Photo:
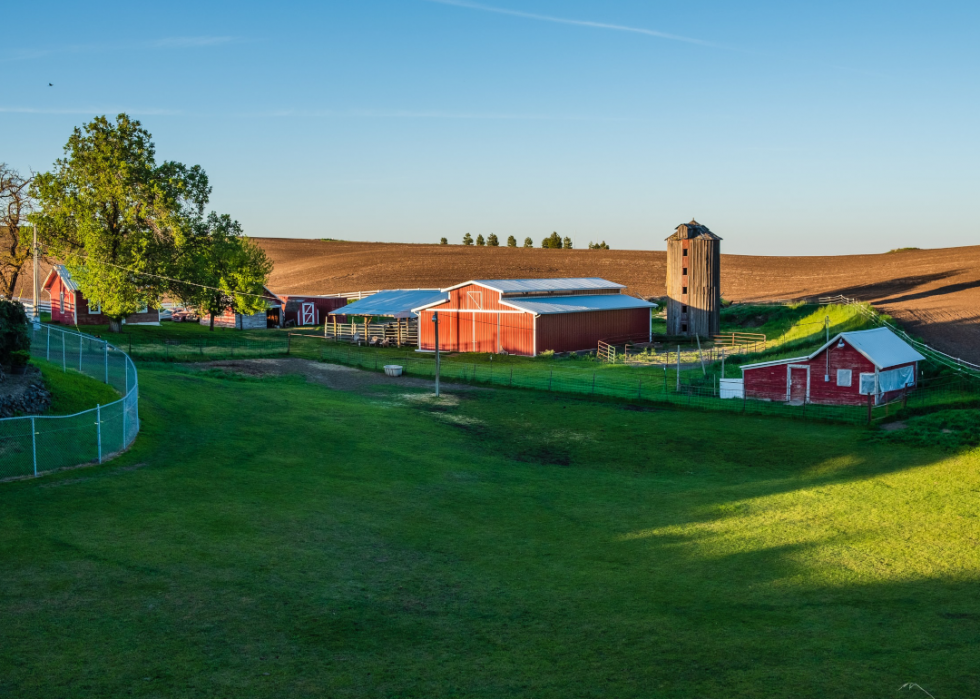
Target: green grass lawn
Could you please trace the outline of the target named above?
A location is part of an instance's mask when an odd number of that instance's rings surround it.
[[[140,365],[142,434],[132,451],[104,466],[0,485],[0,697],[707,697],[892,696],[903,682],[917,681],[939,699],[974,696],[980,683],[980,553],[976,494],[980,488],[980,450],[952,452],[874,442],[864,429],[571,400],[568,396],[498,390],[455,392],[440,404],[420,399],[418,391],[379,387],[361,394],[335,392],[297,377],[235,381],[147,364]]]
[[[91,409],[98,405],[105,405],[121,399],[120,394],[112,387],[71,369],[65,372],[60,364],[32,357],[31,364],[38,367],[42,373],[45,386],[52,394],[52,403],[46,414],[53,415],[69,415]]]

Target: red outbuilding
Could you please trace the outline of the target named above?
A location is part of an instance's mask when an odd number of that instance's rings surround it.
[[[109,318],[101,313],[101,304],[87,300],[64,265],[53,265],[42,286],[43,291],[50,297],[52,322],[68,325],[109,325]],[[159,308],[144,308],[140,312],[128,315],[122,322],[126,324],[160,324]]]
[[[448,300],[434,302],[412,310],[419,315],[419,349],[435,351],[434,313],[439,313],[439,349],[445,351],[503,353],[535,356],[546,350],[561,352],[595,349],[599,341],[649,341],[651,337],[651,303],[622,293],[625,286],[599,278],[559,278],[549,279],[473,280],[444,289],[449,295]]]
[[[280,325],[284,327],[301,326],[316,326],[327,321],[330,312],[347,305],[347,298],[334,296],[290,294],[276,294],[281,303]]]
[[[883,327],[869,330],[841,333],[810,355],[742,366],[744,396],[748,398],[799,403],[805,402],[838,405],[867,405],[871,395],[876,405],[898,398],[916,385],[918,377],[917,363],[925,358],[889,329]]]

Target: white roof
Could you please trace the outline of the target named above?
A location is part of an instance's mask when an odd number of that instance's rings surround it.
[[[622,294],[608,294],[606,295],[593,295],[533,298],[525,299],[504,299],[504,304],[538,315],[582,312],[608,310],[617,310],[641,308],[653,308],[654,304],[634,297]]]
[[[443,302],[448,300],[448,293],[433,289],[419,289],[415,290],[387,290],[376,293],[330,312],[329,315],[377,316],[400,318],[414,318],[418,316],[412,309]]]
[[[553,292],[571,292],[589,290],[612,289],[622,289],[626,286],[600,278],[549,278],[545,279],[483,279],[473,280],[452,286],[443,291],[447,291],[471,284],[477,284],[502,293],[525,293],[546,291]]]
[[[896,335],[893,331],[886,327],[880,327],[874,329],[841,333],[814,353],[811,358],[841,338],[873,363],[880,369],[925,360],[924,356],[919,353],[910,345]]]
[[[71,274],[64,265],[57,264],[52,266],[48,276],[43,283],[43,287],[47,288],[49,280],[54,273],[61,278],[66,290],[74,292],[79,290],[79,288],[72,278]]]
[[[868,359],[880,370],[900,365],[924,360],[924,357],[887,327],[840,333],[808,356],[796,357],[742,365],[742,370],[812,360],[824,351],[842,340]]]

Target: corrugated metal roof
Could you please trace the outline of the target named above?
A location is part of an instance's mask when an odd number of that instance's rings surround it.
[[[880,327],[875,329],[842,333],[837,337],[842,338],[859,352],[870,360],[880,369],[913,362],[922,361],[924,357],[887,327]],[[835,341],[831,340],[825,347],[831,344]],[[818,355],[819,351],[810,357]]]
[[[550,291],[574,291],[608,289],[622,289],[627,287],[601,278],[547,278],[545,279],[487,279],[475,280],[466,283],[477,283],[502,293],[510,293]],[[455,288],[464,285],[456,285]]]
[[[594,295],[555,297],[549,297],[538,299],[503,299],[504,303],[525,311],[539,315],[608,310],[618,310],[640,308],[652,308],[654,304],[634,297],[622,294],[611,294],[607,295]]]
[[[922,355],[888,328],[881,327],[874,329],[839,333],[828,342],[808,356],[790,358],[742,365],[742,370],[812,360],[828,348],[843,340],[873,363],[879,370],[895,366],[925,360]]]
[[[53,265],[52,269],[57,272],[58,276],[62,279],[63,283],[67,290],[72,291],[78,291],[80,287],[74,282],[70,273],[64,265]]]
[[[348,315],[381,316],[399,318],[414,318],[418,316],[412,310],[429,304],[448,300],[448,294],[439,290],[429,289],[417,290],[387,290],[379,292],[338,309],[331,311],[329,315]]]

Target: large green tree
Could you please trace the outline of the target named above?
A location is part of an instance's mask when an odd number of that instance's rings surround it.
[[[33,190],[41,209],[31,217],[50,252],[64,260],[86,298],[101,305],[103,313],[109,317],[111,330],[119,332],[121,319],[157,302],[164,295],[201,301],[200,286],[215,286],[214,293],[242,312],[255,308],[254,300],[240,301],[236,294],[259,293],[270,268],[263,253],[243,239],[240,226],[228,217],[204,213],[212,190],[203,168],[170,161],[157,163],[151,135],[136,121],[121,113],[114,123],[103,116],[75,129],[53,171],[36,176]]]
[[[172,293],[201,312],[210,315],[210,330],[214,330],[214,318],[230,307],[237,313],[250,314],[266,309],[266,302],[262,297],[265,283],[272,269],[272,264],[262,249],[245,236],[239,223],[228,216],[213,213],[195,221],[192,234],[185,239],[178,269],[181,278],[194,283],[175,284]]]

